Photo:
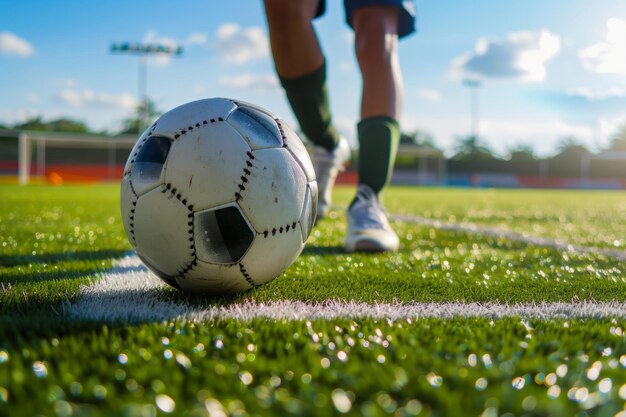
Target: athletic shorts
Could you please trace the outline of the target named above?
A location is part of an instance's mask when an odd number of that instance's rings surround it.
[[[399,17],[398,34],[399,38],[401,38],[411,34],[416,31],[416,14],[414,2],[413,0],[344,0],[344,5],[346,16],[346,22],[352,29],[352,17],[355,10],[361,7],[384,5],[394,5],[400,8],[401,12]],[[325,13],[326,7],[326,0],[319,0],[318,9],[315,18],[321,16]]]

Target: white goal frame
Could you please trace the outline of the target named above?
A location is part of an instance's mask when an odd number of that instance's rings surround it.
[[[108,152],[108,163],[112,170],[117,163],[121,162],[116,160],[116,151],[119,149],[128,149],[129,153],[136,142],[139,135],[126,135],[112,136],[83,134],[60,132],[21,131],[18,136],[18,180],[20,185],[26,185],[30,182],[32,161],[31,159],[33,146],[36,146],[37,176],[45,176],[45,156],[47,143],[53,144],[58,147],[65,147],[71,149],[90,149],[97,148]]]

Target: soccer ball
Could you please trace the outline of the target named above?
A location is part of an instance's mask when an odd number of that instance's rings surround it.
[[[141,135],[134,147],[125,166],[121,187],[121,210],[125,231],[138,256],[157,276],[170,285],[187,291],[220,294],[240,292],[268,282],[282,273],[301,252],[313,226],[317,208],[317,187],[313,167],[305,147],[296,133],[277,117],[256,105],[223,98],[211,98],[182,105],[164,114]]]

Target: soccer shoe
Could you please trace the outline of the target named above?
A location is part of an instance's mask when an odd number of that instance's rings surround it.
[[[316,145],[313,150],[313,161],[316,177],[318,189],[318,201],[316,221],[326,216],[329,212],[332,201],[332,190],[339,171],[344,171],[344,165],[349,161],[351,153],[350,147],[346,139],[341,135],[337,146],[332,152],[322,147]]]
[[[397,251],[399,247],[399,238],[392,229],[374,191],[368,185],[359,185],[356,196],[348,210],[348,232],[346,238],[344,247],[347,252],[374,252]]]

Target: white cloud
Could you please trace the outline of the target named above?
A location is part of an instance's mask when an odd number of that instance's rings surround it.
[[[436,90],[432,89],[424,88],[422,88],[417,91],[418,96],[423,99],[432,102],[437,102],[441,101],[442,97],[440,92]]]
[[[589,46],[579,51],[578,55],[585,68],[591,71],[605,74],[609,73],[620,74],[626,74],[626,20],[615,18],[611,18],[607,22],[606,40]]]
[[[41,101],[41,99],[39,95],[35,93],[29,92],[24,95],[24,99],[29,103],[34,104],[39,104]]]
[[[40,112],[31,109],[15,108],[0,108],[0,123],[10,125],[21,123],[35,116],[40,115]]]
[[[65,78],[67,79],[57,79],[53,80],[53,84],[57,87],[63,88],[66,89],[73,89],[77,87],[78,85],[78,81],[74,79],[70,78]]]
[[[206,44],[208,40],[208,35],[204,33],[191,33],[187,38],[184,43],[185,46],[202,45]]]
[[[560,51],[561,41],[558,36],[545,29],[535,31],[527,31],[511,32],[503,39],[495,39],[481,38],[477,41],[473,52],[464,54],[452,61],[452,75],[456,78],[511,78],[526,82],[543,82],[546,78],[546,63]]]
[[[622,127],[626,125],[626,112],[617,117],[611,118],[601,118],[598,120],[597,129],[598,140],[602,146],[606,146],[610,144],[611,140],[616,133],[622,129]]]
[[[486,118],[480,119],[479,135],[484,142],[499,155],[506,155],[509,149],[513,148],[521,143],[531,145],[537,154],[541,156],[553,155],[559,143],[564,137],[575,137],[593,150],[607,143],[610,136],[618,123],[618,119],[602,121],[601,119],[591,123],[572,122],[556,117],[515,117]],[[431,113],[422,113],[418,114],[404,114],[401,123],[403,130],[408,131],[417,129],[431,132],[437,144],[445,150],[447,155],[451,155],[458,138],[470,135],[470,121],[468,116],[463,114],[445,116]]]
[[[174,48],[180,46],[173,38],[169,37],[158,37],[156,31],[152,30],[147,32],[142,41],[143,43],[152,44],[157,44],[166,46]],[[148,61],[149,64],[156,66],[166,66],[171,62],[172,58],[170,55],[162,54],[155,55],[151,55]]]
[[[566,95],[572,97],[582,98],[592,102],[602,101],[617,98],[626,98],[626,88],[613,88],[602,91],[598,91],[585,87],[580,87],[576,88],[567,89],[565,92]]]
[[[180,42],[171,37],[158,36],[156,30],[150,30],[143,37],[142,42],[148,44],[155,44],[162,45],[174,48],[182,46],[182,47],[187,48],[195,46],[201,46],[207,44],[208,40],[208,35],[205,33],[190,33],[185,40]],[[172,62],[173,57],[171,55],[163,54],[158,54],[156,55],[150,55],[148,63],[153,66],[165,66]]]
[[[34,53],[34,49],[29,42],[22,38],[10,32],[0,32],[0,54],[15,55],[26,57],[30,56]]]
[[[264,30],[260,27],[255,26],[251,27],[243,28],[236,24],[232,23],[225,23],[218,28],[216,33],[218,54],[227,62],[237,63],[241,64],[251,60],[265,57],[269,55],[269,46],[267,36]]]
[[[241,74],[239,75],[222,76],[218,78],[218,83],[223,86],[233,88],[251,90],[258,92],[274,91],[278,90],[279,85],[276,76],[272,74],[263,75],[247,74]]]
[[[355,35],[354,31],[352,30],[344,30],[341,36],[343,38],[345,42],[351,46],[354,45]]]
[[[352,61],[346,60],[341,60],[339,63],[339,71],[342,73],[346,74],[351,72],[354,71],[354,65]]]
[[[334,124],[339,132],[346,137],[352,148],[356,148],[358,140],[356,133],[356,121],[346,116],[340,115],[336,115],[333,119]]]
[[[158,36],[155,30],[149,30],[144,36],[142,40],[145,43],[153,44],[154,43],[172,47],[178,46],[178,43],[174,39],[170,37],[166,37]]]
[[[136,97],[129,93],[113,94],[103,92],[97,93],[89,89],[77,90],[66,89],[58,93],[58,99],[64,103],[74,107],[83,107],[91,105],[96,105],[123,109],[128,110],[132,110],[136,109],[138,103]]]

